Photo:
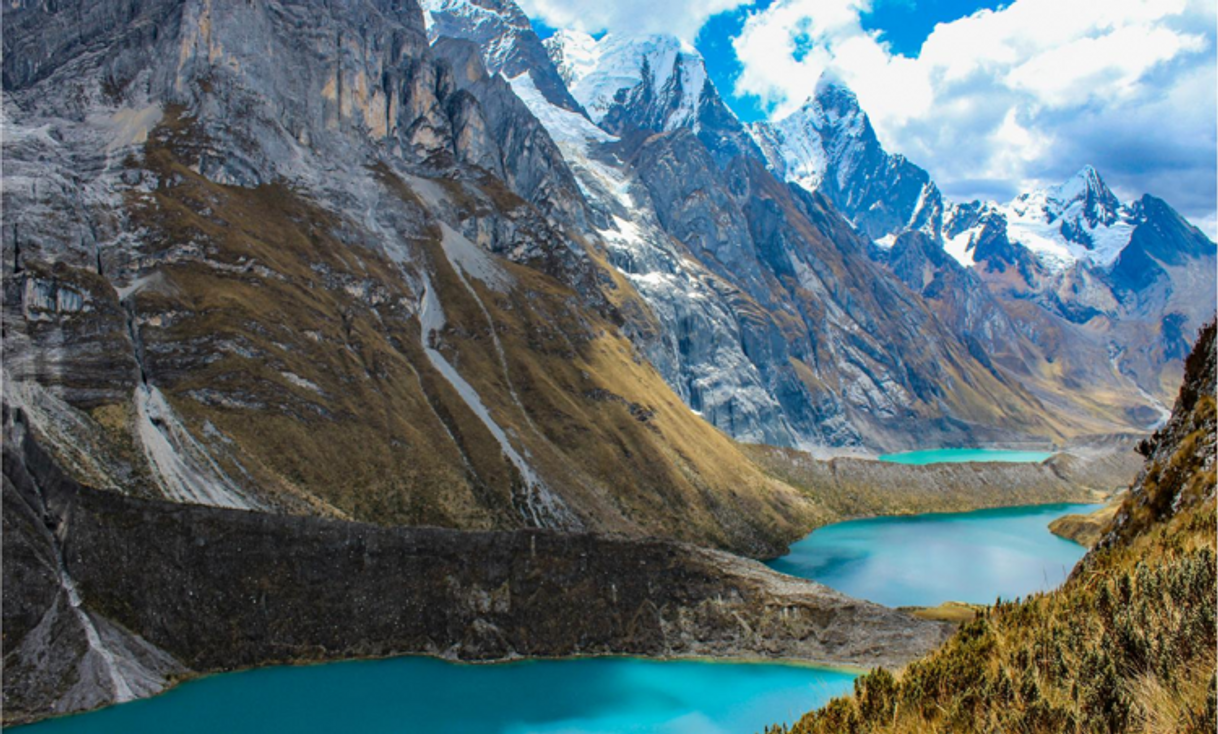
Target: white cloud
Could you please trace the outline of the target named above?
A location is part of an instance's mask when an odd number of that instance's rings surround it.
[[[1007,75],[1005,81],[1013,89],[1029,92],[1035,99],[1053,106],[1068,106],[1096,96],[1115,96],[1126,98],[1137,94],[1139,81],[1148,70],[1185,52],[1196,52],[1204,49],[1204,38],[1197,35],[1179,35],[1168,29],[1142,26],[1129,26],[1116,29],[1102,36],[1078,38],[1034,56],[1015,67]]]
[[[602,31],[671,34],[692,43],[698,31],[710,16],[750,4],[754,0],[519,0],[518,4],[530,17],[539,19],[553,27],[579,30],[594,34]]]
[[[735,87],[736,95],[754,95],[781,117],[802,105],[823,69],[832,67],[855,91],[885,145],[927,168],[949,194],[962,198],[999,194],[998,188],[1044,184],[1065,177],[1084,163],[1092,163],[1123,193],[1134,195],[1150,190],[1198,220],[1213,220],[1218,117],[1215,83],[1215,4],[1210,0],[1015,0],[1008,6],[937,25],[914,59],[893,53],[879,33],[863,29],[861,19],[871,0],[778,0],[770,8],[751,14],[733,45],[743,66]]]

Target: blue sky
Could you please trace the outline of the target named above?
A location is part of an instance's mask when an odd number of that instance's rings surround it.
[[[746,121],[788,115],[807,98],[821,72],[831,69],[854,89],[885,147],[926,168],[949,197],[962,201],[980,198],[1006,200],[1027,189],[1062,182],[1085,164],[1095,166],[1123,200],[1150,193],[1165,199],[1215,239],[1218,233],[1218,2],[1211,0],[822,0],[518,0],[539,27],[569,27],[593,33],[669,33],[693,42],[705,57],[710,75],[726,102]]]
[[[888,43],[893,52],[908,57],[915,57],[937,23],[956,20],[983,8],[994,9],[1003,4],[996,1],[968,0],[878,0],[868,12],[861,13],[862,26],[865,30],[878,32],[881,40]],[[754,3],[709,17],[693,43],[704,56],[711,78],[727,102],[741,119],[751,122],[768,116],[768,112],[755,96],[734,94],[734,83],[742,67],[732,46],[732,40],[739,35],[749,14],[769,8],[774,0],[760,0]]]

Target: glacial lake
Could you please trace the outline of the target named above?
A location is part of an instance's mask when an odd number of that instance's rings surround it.
[[[873,518],[839,523],[822,527],[791,546],[791,553],[768,563],[771,568],[787,574],[814,580],[853,596],[892,606],[934,606],[946,601],[992,604],[999,595],[1006,600],[1058,587],[1087,549],[1050,533],[1048,523],[1062,515],[1095,511],[1102,505],[1080,504],[1053,504],[983,510],[974,512]]]
[[[383,660],[342,662],[300,667],[275,667],[213,676],[190,681],[160,696],[19,728],[22,734],[137,734],[145,732],[260,734],[264,732],[331,732],[416,734],[577,734],[642,733],[653,734],[753,734],[769,724],[794,721],[805,712],[851,690],[854,673],[795,665],[684,661],[652,661],[630,658],[597,658],[480,665],[456,664],[423,657],[403,657]]]
[[[901,464],[920,465],[939,463],[988,462],[1039,463],[1053,456],[1055,452],[964,448],[924,450],[882,455],[877,458],[882,461]]]

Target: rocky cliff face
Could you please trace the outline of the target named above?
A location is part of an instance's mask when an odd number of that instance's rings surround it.
[[[151,695],[184,676],[259,665],[413,653],[468,660],[584,654],[793,658],[848,665],[898,664],[939,644],[945,627],[847,597],[814,583],[781,576],[752,561],[672,542],[536,532],[473,533],[432,529],[386,529],[368,525],[137,500],[81,487],[60,472],[15,414],[9,416],[4,466],[5,724]]]
[[[5,208],[16,213],[4,229],[6,403],[24,408],[34,428],[72,472],[98,486],[147,497],[406,524],[475,528],[554,527],[672,535],[757,554],[771,554],[804,531],[813,510],[805,499],[763,475],[722,435],[693,415],[622,334],[623,313],[649,318],[635,290],[604,265],[583,195],[550,137],[502,79],[489,75],[468,43],[427,43],[422,11],[411,2],[215,4],[201,1],[81,6],[27,3],[5,11]]]

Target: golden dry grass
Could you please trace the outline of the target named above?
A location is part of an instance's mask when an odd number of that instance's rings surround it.
[[[494,420],[571,510],[591,529],[666,536],[770,556],[820,522],[815,505],[802,493],[760,471],[732,441],[690,411],[604,315],[587,307],[578,293],[541,270],[494,258],[515,284],[503,293],[456,271],[443,252],[439,227],[430,224],[402,243],[411,252],[404,265],[341,234],[355,228],[300,193],[278,183],[250,189],[215,184],[194,172],[191,158],[207,141],[172,109],[149,138],[145,165],[170,184],[128,200],[133,219],[147,230],[143,256],[160,280],[133,297],[152,378],[199,436],[208,422],[232,442],[216,448],[226,471],[289,508],[387,524],[433,525],[473,529],[525,525],[521,478],[489,430],[425,356],[416,312],[419,280],[425,276],[442,304],[446,321],[433,346],[471,383]],[[496,217],[498,208],[528,206],[492,181],[435,180],[440,189],[461,208]],[[371,171],[394,202],[427,222],[419,196],[385,165]],[[605,271],[615,306],[646,309],[631,287],[593,252],[592,263]]]

